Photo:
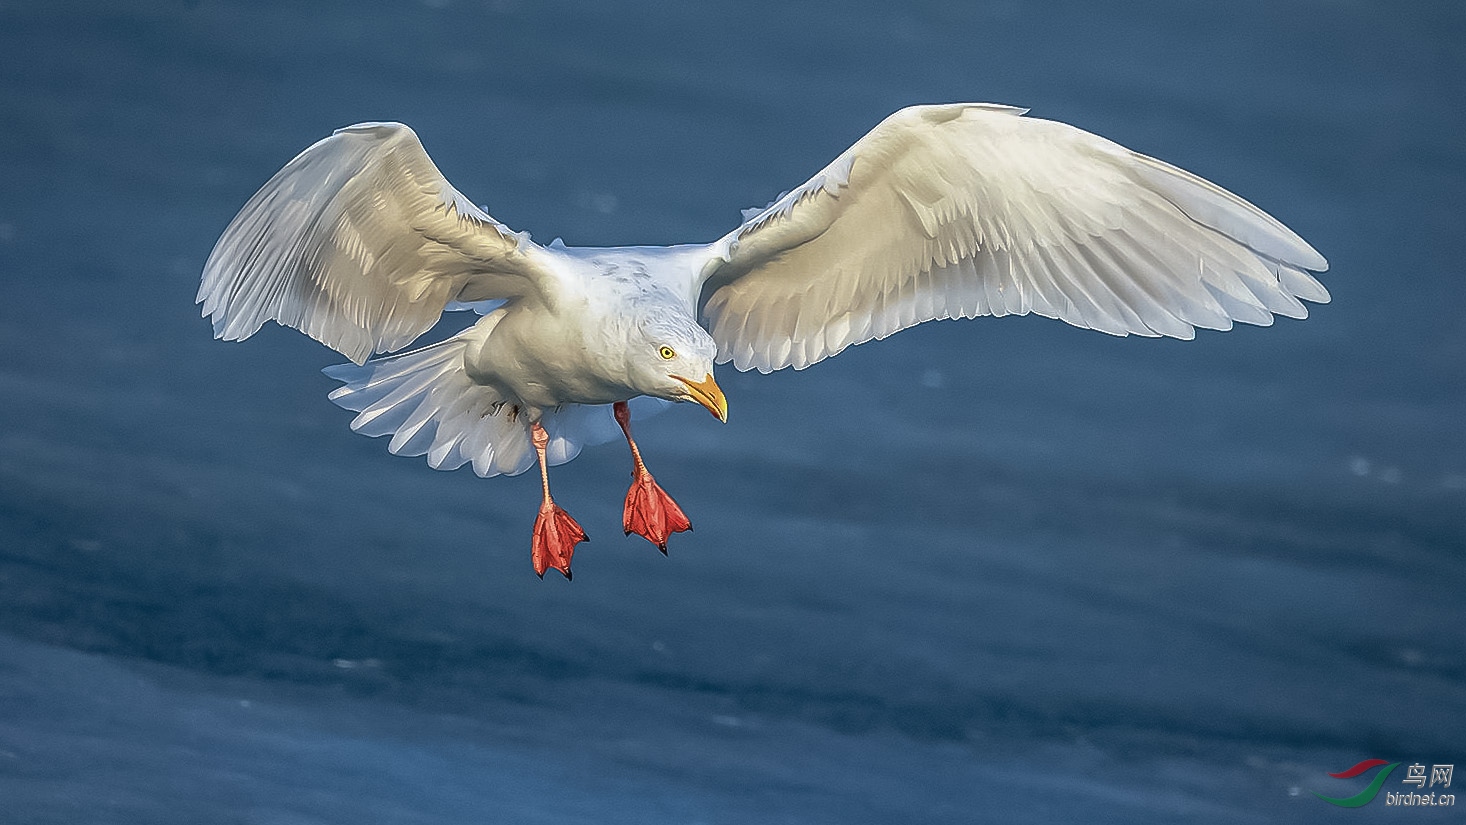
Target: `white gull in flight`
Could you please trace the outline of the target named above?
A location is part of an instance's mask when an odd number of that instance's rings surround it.
[[[1310,273],[1327,269],[1325,258],[1283,224],[1241,198],[1195,175],[1063,123],[1027,117],[1024,109],[988,104],[910,106],[887,118],[807,182],[762,209],[746,210],[743,224],[711,243],[655,247],[577,248],[539,245],[489,216],[449,184],[405,124],[366,123],[344,128],[300,153],[250,199],[226,229],[206,263],[198,298],[219,339],[246,339],[270,319],[302,331],[354,361],[325,371],[343,384],[329,398],[356,414],[353,431],[390,438],[392,454],[425,455],[431,467],[447,470],[470,464],[478,475],[517,474],[539,463],[544,495],[532,536],[532,563],[539,576],[552,567],[570,577],[572,554],[586,533],[551,497],[546,467],[571,460],[585,446],[625,434],[635,465],[622,525],[665,550],[669,535],[690,528],[688,519],[647,470],[630,430],[631,416],[670,401],[694,401],[725,422],[728,402],[713,377],[715,363],[732,362],[739,370],[801,369],[856,345],[934,319],[1036,314],[1116,335],[1193,337],[1197,328],[1229,330],[1235,320],[1267,326],[1275,315],[1306,318],[1306,301],[1327,302],[1330,295]],[[469,305],[483,315],[470,328],[424,349],[370,361],[371,354],[400,350],[434,325],[445,311]]]

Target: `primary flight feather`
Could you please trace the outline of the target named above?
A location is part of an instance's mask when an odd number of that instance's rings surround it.
[[[1304,301],[1327,302],[1329,294],[1311,274],[1328,268],[1320,253],[1271,216],[1215,184],[1072,126],[1024,116],[1026,110],[988,104],[913,106],[890,116],[807,182],[760,210],[747,210],[743,224],[713,243],[658,247],[575,248],[538,245],[484,213],[446,181],[407,125],[376,122],[347,127],[305,150],[265,184],[228,226],[205,266],[198,297],[219,338],[242,341],[270,320],[299,329],[356,362],[326,370],[343,384],[330,399],[358,414],[351,427],[367,435],[391,436],[392,453],[424,456],[439,470],[470,464],[480,476],[520,473],[539,462],[544,496],[531,541],[535,572],[556,568],[569,577],[572,554],[586,533],[550,496],[546,466],[570,461],[582,447],[624,434],[633,454],[634,480],[625,502],[623,526],[665,549],[668,536],[691,525],[647,470],[630,430],[631,417],[668,401],[695,401],[726,421],[727,400],[713,378],[714,364],[731,362],[740,370],[802,369],[847,348],[932,319],[1035,313],[1113,334],[1192,338],[1197,327],[1226,330],[1236,321],[1268,325],[1275,314],[1306,318]],[[368,362],[371,354],[399,350],[434,325],[445,310],[468,305],[483,314],[474,326],[421,350]]]

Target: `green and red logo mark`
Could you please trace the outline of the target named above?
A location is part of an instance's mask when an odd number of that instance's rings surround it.
[[[1314,795],[1326,802],[1341,807],[1353,808],[1362,806],[1372,801],[1378,794],[1391,772],[1400,764],[1399,762],[1389,763],[1382,759],[1368,759],[1358,763],[1352,767],[1337,773],[1330,773],[1329,776],[1341,779],[1350,779],[1383,765],[1387,767],[1377,773],[1369,785],[1362,791],[1356,795],[1344,798],[1333,798],[1314,792]]]
[[[1385,806],[1426,807],[1455,806],[1456,794],[1443,792],[1451,787],[1455,764],[1430,764],[1428,773],[1425,762],[1413,762],[1407,768],[1402,784],[1415,786],[1416,791],[1390,791],[1385,793]],[[1353,808],[1364,806],[1376,798],[1390,775],[1402,762],[1388,762],[1383,759],[1367,759],[1341,772],[1327,774],[1338,779],[1352,779],[1376,769],[1380,769],[1365,789],[1353,796],[1336,798],[1313,792],[1316,797],[1335,806]],[[1439,785],[1440,791],[1434,790]]]

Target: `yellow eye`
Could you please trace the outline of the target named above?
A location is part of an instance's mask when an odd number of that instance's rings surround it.
[[[659,348],[659,353],[662,358],[666,360],[673,359],[676,355],[675,351],[669,346],[664,345]]]

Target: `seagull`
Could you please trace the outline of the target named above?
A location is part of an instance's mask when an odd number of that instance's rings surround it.
[[[909,106],[888,117],[813,177],[763,208],[744,211],[742,224],[712,243],[588,248],[538,244],[487,214],[445,180],[410,127],[374,121],[342,128],[299,154],[263,185],[226,228],[204,267],[197,299],[219,340],[245,340],[271,320],[301,331],[351,360],[324,372],[342,383],[328,398],[356,415],[350,427],[367,436],[390,436],[390,453],[421,457],[440,471],[470,464],[478,476],[516,475],[538,464],[543,496],[531,537],[531,564],[541,579],[551,567],[570,579],[572,555],[586,532],[551,496],[548,467],[570,461],[586,446],[625,436],[634,465],[622,525],[666,552],[669,535],[691,529],[690,520],[647,470],[630,423],[673,402],[694,402],[726,423],[729,403],[714,377],[715,363],[764,372],[808,367],[848,348],[930,320],[1036,314],[1107,333],[1192,339],[1197,328],[1229,330],[1235,321],[1268,326],[1276,315],[1305,318],[1304,301],[1325,303],[1330,294],[1311,274],[1328,269],[1324,257],[1281,222],[1229,191],[1186,171],[1061,122],[1028,117],[1026,109],[990,103]],[[446,311],[470,309],[482,316],[455,336],[414,351],[368,361],[373,354],[397,352],[431,328]]]

